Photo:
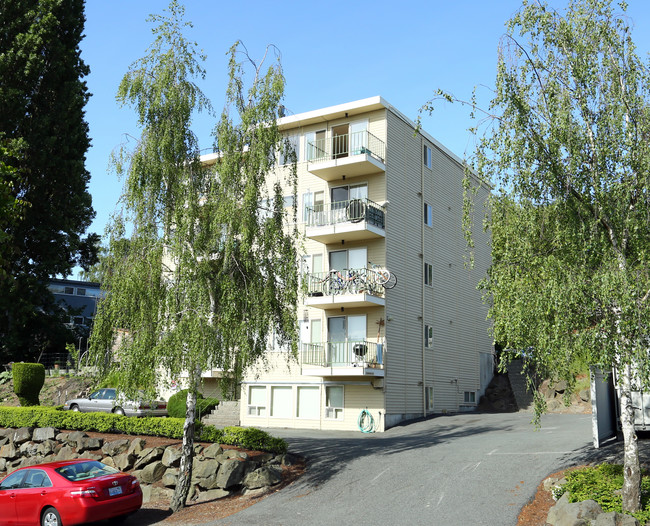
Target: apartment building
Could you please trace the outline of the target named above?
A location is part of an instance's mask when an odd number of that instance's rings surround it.
[[[271,347],[264,365],[249,371],[242,381],[239,416],[243,426],[356,430],[363,410],[365,424],[371,414],[375,431],[382,431],[405,420],[437,413],[473,410],[493,375],[493,344],[488,332],[487,310],[476,287],[490,263],[489,239],[479,226],[475,230],[474,269],[465,266],[469,256],[462,228],[464,167],[462,161],[379,96],[279,119],[279,127],[295,147],[298,160],[298,216],[303,234],[301,268],[304,294],[298,307],[300,334],[299,356],[297,360],[282,349]],[[473,178],[476,217],[480,226],[489,187]]]

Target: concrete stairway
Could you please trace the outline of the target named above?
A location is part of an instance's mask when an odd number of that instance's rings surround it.
[[[511,387],[518,407],[520,411],[531,412],[533,411],[533,393],[527,390],[527,382],[525,374],[523,372],[523,359],[516,359],[509,364],[507,371]]]
[[[221,428],[228,426],[238,426],[240,422],[239,401],[221,401],[213,411],[202,419],[202,423],[205,425],[212,425],[216,427]]]

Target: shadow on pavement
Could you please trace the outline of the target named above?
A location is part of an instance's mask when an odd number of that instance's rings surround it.
[[[306,437],[295,436],[286,438],[290,445],[288,450],[306,457],[308,469],[299,482],[302,488],[319,486],[344,469],[349,462],[368,456],[392,455],[407,451],[422,449],[449,442],[457,438],[486,433],[498,430],[506,433],[512,426],[505,422],[498,426],[472,425],[477,419],[472,419],[470,415],[460,417],[456,415],[448,418],[443,416],[435,417],[437,426],[432,427],[429,421],[416,422],[406,426],[395,427],[382,434],[363,435],[349,432],[350,438],[308,436]]]

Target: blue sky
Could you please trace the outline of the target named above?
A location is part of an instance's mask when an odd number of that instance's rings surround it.
[[[197,42],[207,55],[205,80],[199,84],[218,112],[223,107],[228,49],[237,40],[243,41],[252,57],[261,58],[268,43],[280,48],[287,85],[284,103],[289,115],[373,96],[380,95],[410,118],[416,119],[419,107],[440,87],[461,97],[469,97],[475,85],[492,86],[494,82],[497,48],[506,20],[522,5],[519,0],[398,1],[394,0],[309,2],[288,0],[281,2],[258,1],[186,0],[186,18],[195,25],[185,36]],[[87,0],[85,38],[81,43],[82,57],[92,71],[86,79],[92,96],[85,110],[92,142],[86,165],[91,174],[90,190],[97,216],[90,230],[102,234],[121,193],[122,183],[109,168],[110,153],[127,135],[139,136],[132,108],[118,106],[115,96],[120,80],[133,62],[143,55],[152,40],[151,25],[145,21],[150,13],[162,13],[169,3],[165,0]],[[473,147],[467,129],[470,124],[467,111],[459,107],[440,105],[433,115],[423,119],[423,128],[459,156]],[[627,13],[634,23],[634,38],[640,54],[645,55],[650,48],[650,3],[643,0],[630,0]],[[211,148],[214,119],[206,116],[196,118],[194,129],[202,148]],[[552,6],[562,9],[566,1],[550,1]]]

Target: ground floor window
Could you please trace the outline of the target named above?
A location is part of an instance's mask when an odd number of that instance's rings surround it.
[[[266,416],[266,386],[249,386],[248,407],[248,415],[255,416]]]
[[[320,391],[319,387],[305,386],[299,386],[297,389],[297,408],[296,417],[303,419],[318,419],[320,411]]]
[[[325,417],[329,419],[343,419],[343,398],[344,390],[343,386],[326,386],[326,410]]]
[[[292,410],[292,386],[271,386],[271,416],[277,418],[291,418]]]
[[[472,391],[465,391],[464,394],[464,403],[476,403],[476,393]]]

